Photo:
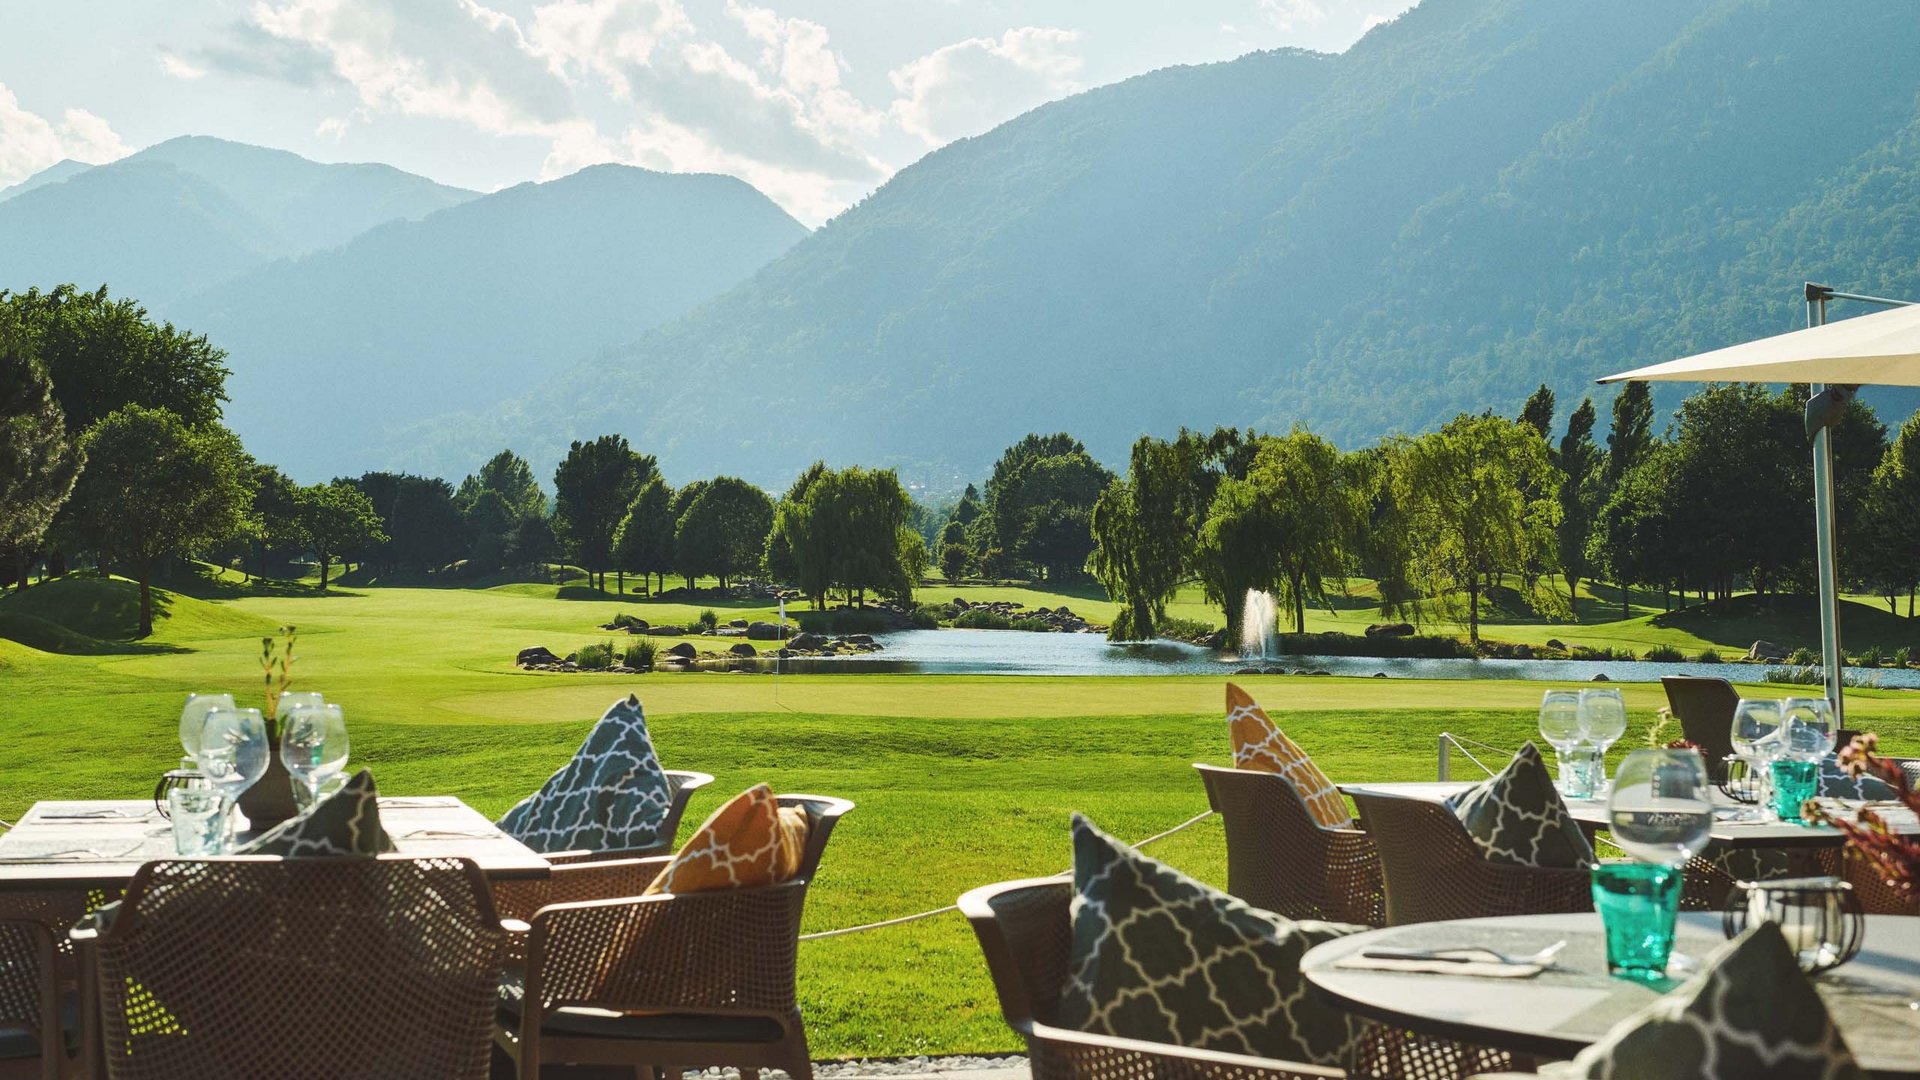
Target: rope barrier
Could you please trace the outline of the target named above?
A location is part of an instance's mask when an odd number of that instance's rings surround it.
[[[1495,770],[1491,769],[1468,749],[1467,743],[1484,750],[1504,754],[1510,754],[1502,748],[1482,741],[1445,732],[1441,736],[1442,742],[1456,748],[1474,764],[1489,776],[1495,775]]]
[[[861,925],[800,935],[798,941],[812,941],[865,932],[909,923],[957,911],[958,905],[951,904],[939,908]],[[1171,828],[1148,837],[1134,844],[1134,848],[1141,848],[1187,829],[1212,816],[1214,812],[1209,809]],[[1072,872],[1068,870],[1053,876],[1065,876]]]

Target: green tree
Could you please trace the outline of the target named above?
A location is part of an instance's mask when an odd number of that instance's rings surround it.
[[[1053,581],[1081,575],[1091,547],[1086,520],[1094,502],[1114,476],[1090,456],[1082,443],[1063,432],[1045,436],[1030,434],[1006,451],[995,465],[987,486],[986,512],[991,522],[991,543],[1010,555],[1018,568]]]
[[[604,572],[612,567],[613,535],[644,481],[656,472],[655,458],[634,453],[623,436],[606,435],[589,442],[574,441],[555,473],[556,499],[554,517],[555,531],[591,579],[598,575],[596,587],[604,591]]]
[[[1596,508],[1587,558],[1594,569],[1607,575],[1619,588],[1622,619],[1630,616],[1630,586],[1671,582],[1678,570],[1674,500],[1679,487],[1680,453],[1671,443],[1657,442],[1609,491]]]
[[[1219,484],[1199,534],[1195,552],[1195,569],[1207,598],[1223,606],[1228,639],[1240,640],[1244,623],[1246,594],[1251,590],[1274,591],[1278,577],[1280,525],[1274,513],[1274,504],[1245,479],[1226,478]]]
[[[1165,614],[1165,605],[1188,574],[1197,530],[1212,496],[1196,480],[1206,473],[1210,453],[1203,440],[1184,432],[1173,442],[1143,436],[1131,448],[1127,478],[1111,483],[1096,502],[1089,521],[1095,548],[1089,556],[1088,569],[1123,607],[1109,631],[1114,640],[1153,638]]]
[[[894,470],[876,470],[857,467],[834,471],[817,464],[797,480],[776,509],[768,550],[768,567],[782,566],[789,572],[781,576],[795,584],[818,607],[824,607],[829,591],[838,586],[856,606],[863,603],[869,589],[889,598],[907,600],[925,569],[924,542],[916,553],[905,537],[920,538],[909,522],[909,499]]]
[[[1567,430],[1560,442],[1556,461],[1563,475],[1557,492],[1561,517],[1556,532],[1556,543],[1561,571],[1565,578],[1569,607],[1578,622],[1577,592],[1579,583],[1590,571],[1587,551],[1597,505],[1604,495],[1599,468],[1601,455],[1591,436],[1596,422],[1596,414],[1590,398],[1585,398],[1569,418]]]
[[[1380,598],[1379,611],[1383,616],[1416,620],[1423,615],[1417,603],[1415,553],[1419,539],[1413,534],[1403,480],[1407,441],[1394,439],[1348,454],[1343,463],[1348,487],[1355,499],[1358,525],[1353,544],[1355,559],[1362,575],[1374,579]]]
[[[370,472],[348,482],[370,498],[387,539],[371,547],[366,556],[383,574],[404,570],[431,574],[465,555],[463,519],[453,487],[444,480],[402,473]]]
[[[110,298],[106,287],[86,293],[71,285],[62,285],[47,292],[0,293],[0,307],[16,318],[48,373],[70,432],[84,431],[100,419],[128,404],[167,409],[192,427],[218,421],[225,395],[225,354],[201,336],[177,329],[169,323],[156,325],[134,300]]]
[[[691,583],[698,576],[714,576],[724,590],[731,578],[760,567],[774,515],[774,505],[767,493],[739,478],[722,476],[708,482],[679,519],[674,535],[675,567]]]
[[[656,476],[649,479],[636,496],[616,531],[614,543],[614,561],[621,570],[635,572],[643,576],[643,585],[649,575],[658,577],[664,587],[664,574],[673,568],[675,527],[676,523],[671,513],[672,493],[663,480]]]
[[[325,592],[329,588],[331,565],[344,556],[369,549],[386,542],[387,537],[381,527],[381,520],[371,499],[349,481],[340,479],[329,483],[300,487],[294,494],[294,517],[300,545],[314,556],[320,567],[320,591]]]
[[[29,560],[54,517],[70,496],[84,463],[84,456],[68,433],[61,408],[54,399],[51,382],[19,327],[0,309],[0,569],[20,585],[26,584]]]
[[[237,438],[217,424],[189,425],[168,410],[125,405],[97,422],[80,440],[89,465],[76,485],[74,504],[81,510],[78,523],[99,551],[132,570],[139,585],[139,636],[153,633],[151,583],[155,569],[167,558],[185,556],[232,536],[240,527],[250,499],[244,453]]]
[[[1864,570],[1858,576],[1873,583],[1887,601],[1890,611],[1896,611],[1898,595],[1907,595],[1907,618],[1914,618],[1914,593],[1920,582],[1920,412],[1907,419],[1873,471],[1855,540],[1841,551]]]
[[[1350,564],[1349,541],[1357,527],[1357,507],[1337,448],[1301,428],[1284,436],[1261,439],[1246,481],[1272,506],[1272,520],[1277,531],[1275,547],[1277,596],[1293,610],[1295,633],[1304,633],[1304,607],[1308,600],[1324,601],[1326,581],[1343,577]]]
[[[1552,495],[1529,497],[1528,492],[1554,493],[1559,479],[1544,443],[1531,428],[1498,417],[1462,415],[1436,431],[1412,441],[1407,450],[1403,481],[1416,536],[1423,538],[1418,558],[1435,584],[1467,593],[1467,617],[1470,640],[1478,644],[1480,599],[1485,576],[1500,569],[1552,562],[1558,507]]]
[[[503,450],[486,462],[477,473],[468,475],[456,491],[456,500],[464,511],[484,491],[492,491],[498,494],[509,512],[516,518],[524,516],[545,516],[548,511],[547,498],[540,488],[528,463],[511,450]]]
[[[1643,382],[1627,382],[1612,403],[1611,424],[1607,440],[1605,476],[1607,488],[1616,487],[1622,476],[1650,451],[1654,441],[1652,429],[1653,409],[1650,385]]]
[[[1555,396],[1553,391],[1543,382],[1538,388],[1526,401],[1518,418],[1519,423],[1534,430],[1542,440],[1548,439],[1552,430],[1555,407]]]
[[[964,544],[957,542],[947,542],[940,548],[939,563],[943,576],[949,581],[957,581],[963,578],[971,558],[971,553]]]

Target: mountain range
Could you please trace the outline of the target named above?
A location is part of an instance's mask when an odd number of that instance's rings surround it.
[[[938,485],[976,476],[1024,432],[1069,430],[1111,464],[1138,434],[1229,423],[1278,430],[1302,422],[1348,446],[1488,408],[1512,414],[1535,385],[1549,383],[1569,409],[1597,375],[1798,326],[1802,280],[1884,295],[1920,295],[1920,25],[1902,0],[1858,0],[1847,19],[1817,19],[1785,0],[1427,0],[1337,55],[1285,50],[1151,73],[1063,99],[935,151],[811,234],[742,181],[607,166],[480,196],[378,166],[330,166],[214,139],[173,140],[108,166],[73,167],[0,193],[0,285],[103,280],[230,350],[233,424],[255,451],[306,479],[387,466],[459,477],[502,446],[518,449],[544,474],[571,440],[620,431],[679,480],[729,471],[777,489],[811,459],[893,465]],[[1915,399],[1886,391],[1873,399],[1897,422]]]

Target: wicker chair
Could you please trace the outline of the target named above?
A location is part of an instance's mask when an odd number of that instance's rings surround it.
[[[1211,808],[1223,817],[1228,856],[1228,891],[1255,906],[1294,919],[1315,919],[1380,926],[1384,924],[1384,898],[1379,857],[1371,838],[1359,829],[1330,829],[1313,819],[1297,790],[1280,774],[1194,764],[1205,784]]]
[[[1385,888],[1386,925],[1497,916],[1592,911],[1591,876],[1588,870],[1531,868],[1488,861],[1458,819],[1442,804],[1412,797],[1354,792],[1364,826],[1378,847]]]
[[[797,1080],[811,1080],[812,1070],[795,988],[798,935],[806,893],[835,824],[854,805],[843,799],[787,794],[779,803],[806,810],[811,824],[799,872],[793,880],[766,887],[608,899],[546,906],[532,916],[524,969],[504,979],[495,1040],[523,1077],[536,1078],[545,1064],[614,1064],[663,1070],[732,1065],[753,1080],[761,1068],[782,1068]],[[670,859],[642,860],[638,873],[657,873]]]
[[[0,1077],[43,1080],[56,1080],[71,1073],[74,1064],[66,1053],[59,993],[55,975],[56,955],[54,934],[40,922],[29,920],[0,920]]]
[[[1071,883],[1058,877],[1011,881],[975,889],[959,898],[958,906],[971,923],[983,951],[1008,1025],[1027,1040],[1033,1080],[1278,1080],[1297,1078],[1378,1077],[1399,1080],[1444,1080],[1523,1064],[1500,1052],[1414,1036],[1373,1025],[1354,1073],[1332,1068],[1092,1034],[1051,1026],[1066,977],[1071,944]]]
[[[1714,677],[1666,676],[1661,679],[1672,713],[1680,722],[1683,737],[1703,749],[1709,761],[1717,764],[1733,753],[1731,730],[1734,712],[1741,697],[1728,680]]]
[[[239,857],[147,863],[137,872],[122,908],[104,929],[76,929],[85,971],[98,993],[88,995],[86,1028],[110,1080],[197,1078],[485,1078],[490,1064],[489,1038],[505,935],[495,918],[485,880],[469,859]]]
[[[665,775],[671,791],[671,800],[659,833],[661,839],[652,846],[640,848],[600,850],[584,849],[544,853],[543,858],[556,865],[595,860],[647,858],[672,853],[676,848],[675,842],[679,826],[693,793],[714,781],[712,774],[682,770],[666,770]]]

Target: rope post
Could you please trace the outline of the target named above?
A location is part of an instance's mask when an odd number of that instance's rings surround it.
[[[1444,732],[1438,737],[1437,756],[1437,780],[1443,782],[1450,781],[1450,748],[1451,738],[1450,733]]]

